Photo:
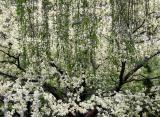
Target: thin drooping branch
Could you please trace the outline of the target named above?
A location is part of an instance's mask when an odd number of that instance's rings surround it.
[[[148,77],[143,76],[145,78],[142,79],[131,79],[127,81],[127,83],[130,82],[135,82],[133,81],[137,82],[145,80],[143,79]],[[160,76],[158,76],[149,78],[151,80],[159,80],[160,78]]]
[[[7,56],[12,58],[17,59],[17,57],[12,55],[11,54],[4,51],[5,50],[0,50],[1,52],[7,55]]]
[[[0,61],[1,63],[5,63],[3,62],[7,63],[7,62],[11,64],[13,64],[19,69],[25,72],[25,69],[22,68],[20,64],[20,55],[16,56],[12,55],[8,52],[3,51],[5,50],[0,50],[2,52],[8,56],[8,57],[12,58],[17,62],[11,61]]]
[[[140,62],[142,63],[137,63],[134,68],[129,71],[124,77],[124,81],[126,81],[135,73],[142,67],[146,64],[144,63],[146,63],[151,59],[156,56],[160,54],[160,50],[157,51],[157,52],[153,54],[148,57],[146,57]]]
[[[144,24],[145,22],[145,18],[140,25],[136,27],[132,33],[133,34],[139,30]]]
[[[14,65],[18,68],[23,71],[26,71],[20,66],[20,62],[18,58],[17,62],[19,63],[16,63],[16,61],[11,61],[7,60],[9,61],[5,60],[0,61],[0,63],[4,64],[2,63],[8,63]]]
[[[132,34],[136,33],[139,29],[143,27],[146,21],[146,19],[144,19],[141,24],[134,29],[132,33]],[[154,13],[156,12],[152,12],[147,15],[155,14]],[[155,30],[152,32],[155,32],[156,28]]]
[[[10,61],[3,60],[1,61],[0,62],[1,63],[3,64],[4,63],[16,64],[15,63],[14,61]]]
[[[19,77],[6,73],[0,71],[0,74],[1,76],[9,78],[14,81],[15,80]]]

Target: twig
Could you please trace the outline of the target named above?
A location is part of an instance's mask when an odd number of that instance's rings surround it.
[[[0,74],[1,76],[11,78],[12,81],[13,79],[13,81],[19,77],[9,74],[5,73],[0,71]]]
[[[0,50],[2,52],[7,55],[7,56],[12,58],[16,60],[17,61],[17,65],[14,61],[0,61],[0,62],[5,63],[3,62],[8,62],[8,63],[16,65],[16,67],[25,72],[25,69],[22,68],[20,64],[20,55],[16,56],[11,55],[11,54],[4,51],[5,50]]]
[[[145,19],[144,19],[141,24],[137,27],[136,27],[132,33],[133,34],[139,30],[143,25],[145,23]]]
[[[160,50],[157,51],[157,52],[151,55],[149,56],[151,57],[145,57],[141,63],[139,63],[131,70],[124,76],[124,81],[127,81],[129,77],[131,77],[136,71],[137,73],[137,69],[138,71],[142,66],[143,68],[144,64],[154,57],[160,54]]]
[[[145,80],[143,79],[130,79],[132,80],[128,80],[127,83],[130,82],[136,81],[137,82]],[[156,76],[156,77],[149,78],[151,80],[155,80],[160,79],[160,76]],[[148,77],[146,77],[142,75],[145,79],[146,78]]]

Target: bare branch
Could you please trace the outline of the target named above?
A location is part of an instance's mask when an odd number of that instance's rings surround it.
[[[5,52],[4,50],[0,50],[1,52],[5,54],[9,57],[16,59],[18,58],[14,56],[9,53]]]
[[[136,71],[137,73],[137,69],[138,71],[142,66],[143,68],[144,64],[154,57],[160,54],[160,50],[157,51],[157,52],[151,55],[149,56],[151,57],[145,57],[141,63],[139,63],[131,70],[124,76],[124,81],[127,81],[129,77],[130,78]]]
[[[138,70],[146,64],[144,63],[146,63],[151,59],[156,56],[160,54],[160,50],[159,50],[155,53],[150,55],[150,57],[145,57],[141,63],[137,63],[137,65],[132,69],[124,76],[123,75],[123,79],[122,81],[122,76],[124,73],[125,67],[125,63],[122,63],[123,68],[122,66],[121,69],[121,73],[120,71],[119,81],[120,79],[118,87],[116,87],[112,89],[111,88],[111,92],[112,92],[114,93],[110,95],[113,96],[117,93],[113,92],[115,91],[119,92],[122,87],[124,84],[132,81],[132,79],[128,80],[130,77],[134,75],[135,72],[136,74],[137,70]],[[159,78],[159,76],[157,77],[151,79],[155,79]]]
[[[145,80],[143,79],[148,77],[141,75],[141,76],[145,78],[141,79],[131,79],[127,81],[127,83],[130,82],[135,82],[133,81],[137,82]],[[156,80],[160,79],[160,76],[155,76],[157,77],[148,78],[151,80]]]
[[[5,52],[4,50],[0,50],[2,52],[7,55],[8,57],[10,57],[16,60],[16,62],[13,61],[0,61],[1,63],[4,63],[4,62],[7,63],[7,62],[11,64],[13,64],[16,65],[16,67],[25,72],[25,69],[22,68],[20,64],[20,55],[17,56],[14,56],[9,53]],[[18,62],[16,63],[16,62]]]
[[[13,81],[17,79],[19,77],[6,73],[0,71],[0,74],[1,76],[11,78],[12,81],[13,79]]]
[[[145,23],[145,19],[144,19],[141,24],[137,27],[136,27],[132,33],[133,34],[139,30],[144,24]]]

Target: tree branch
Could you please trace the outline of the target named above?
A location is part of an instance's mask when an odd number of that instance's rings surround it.
[[[65,72],[53,62],[49,62],[49,64],[53,67],[55,67],[58,72],[62,75],[64,75]]]
[[[129,82],[133,82],[133,81],[137,82],[145,80],[146,79],[131,79],[126,82],[128,83]],[[156,77],[149,78],[151,80],[155,80],[160,79],[160,76],[156,76]],[[146,78],[148,77],[142,76],[144,75],[141,75],[142,77]]]
[[[137,69],[138,71],[142,66],[143,68],[144,64],[154,57],[160,54],[160,50],[157,51],[157,52],[151,55],[149,56],[151,57],[145,57],[141,63],[139,63],[131,70],[124,76],[124,81],[127,81],[136,71],[137,73]]]
[[[145,23],[145,19],[144,19],[141,24],[137,27],[136,27],[132,33],[133,34],[139,30],[143,25]]]
[[[25,69],[22,68],[20,64],[20,55],[16,56],[11,55],[11,54],[4,51],[5,50],[0,50],[2,52],[7,55],[7,56],[12,58],[16,60],[17,64],[13,61],[0,61],[2,63],[7,62],[11,64],[14,64],[16,67],[25,72]]]
[[[116,94],[114,91],[118,91],[116,92],[120,91],[120,90],[124,84],[130,82],[131,80],[132,79],[128,80],[133,74],[137,72],[137,70],[138,70],[145,65],[146,61],[147,62],[154,57],[160,54],[160,50],[159,50],[155,53],[150,55],[150,57],[145,57],[141,63],[137,63],[137,65],[132,69],[124,76],[122,77],[122,76],[124,73],[125,67],[125,63],[122,63],[123,68],[122,66],[121,69],[121,70],[119,78],[120,82],[119,80],[119,84],[116,88],[112,89],[111,88],[111,92],[112,92],[114,93],[110,95],[113,96]],[[152,78],[154,79],[158,78],[156,77],[157,78]],[[123,78],[123,80],[121,79]]]
[[[17,79],[18,77],[10,74],[4,73],[0,71],[0,74],[1,76],[11,78],[12,81],[13,79],[13,81]]]
[[[1,52],[5,54],[9,57],[16,59],[18,58],[14,56],[9,53],[5,52],[4,50],[0,50]]]
[[[124,81],[124,78],[123,78],[125,70],[126,60],[124,63],[122,60],[121,64],[122,64],[120,73],[119,78],[119,84],[116,89],[116,91],[119,91],[120,90],[122,85],[123,85]]]

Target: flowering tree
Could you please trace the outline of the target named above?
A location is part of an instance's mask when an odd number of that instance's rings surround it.
[[[160,72],[159,74],[160,66],[159,58],[160,50],[160,26],[160,18],[159,14],[160,4],[159,0],[150,1],[150,0],[99,0],[11,0],[0,0],[0,20],[1,24],[0,33],[1,42],[0,47],[0,104],[0,112],[1,116],[10,117],[91,117],[99,116],[97,117],[142,116],[160,116],[160,88],[159,84]]]

